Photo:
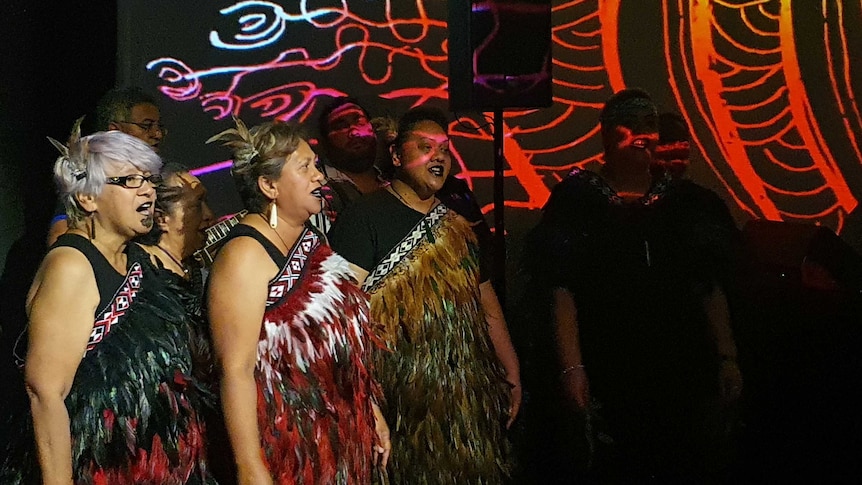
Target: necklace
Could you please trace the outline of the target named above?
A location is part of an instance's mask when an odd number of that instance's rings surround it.
[[[399,199],[407,206],[412,208],[412,207],[400,193],[401,192],[397,191],[391,183],[388,187],[390,188],[390,189],[394,194]]]
[[[426,239],[433,244],[436,240],[426,217],[421,220],[422,227],[425,233]],[[393,193],[408,207],[416,211],[416,209],[408,203],[405,199],[394,187],[391,183],[386,187]],[[427,215],[436,205],[436,198],[432,203],[428,210],[424,211],[424,213],[427,217]],[[417,210],[417,212],[423,212],[418,210]]]
[[[291,249],[280,235],[277,230],[271,226],[269,226],[269,223],[267,219],[262,213],[258,213],[263,220],[267,223],[267,226],[271,228],[283,245],[286,249],[288,251]]]
[[[190,270],[179,260],[173,256],[170,252],[161,246],[162,245],[157,244],[156,247],[166,254],[183,272],[187,276]]]
[[[433,199],[429,208],[425,210],[419,210],[407,201],[395,187],[393,183],[390,183],[387,187],[403,204],[412,209],[416,211],[421,213],[426,214],[436,205]]]

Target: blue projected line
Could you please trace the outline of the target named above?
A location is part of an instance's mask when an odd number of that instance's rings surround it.
[[[248,50],[260,48],[271,44],[279,39],[285,31],[287,22],[306,21],[310,22],[317,17],[323,16],[333,13],[333,9],[318,9],[312,13],[308,12],[305,0],[302,1],[300,6],[303,13],[299,15],[288,15],[279,4],[257,0],[248,0],[219,10],[224,17],[238,12],[242,10],[260,7],[271,10],[271,12],[259,12],[241,15],[238,20],[240,32],[233,36],[233,40],[243,43],[229,43],[221,40],[217,31],[210,31],[209,39],[212,46],[227,50]],[[272,14],[273,17],[269,26],[265,24]]]

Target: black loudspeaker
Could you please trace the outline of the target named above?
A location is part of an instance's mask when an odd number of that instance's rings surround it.
[[[450,111],[471,110],[490,111],[508,109],[549,107],[552,103],[551,0],[450,0],[448,16],[449,36],[449,73],[448,82]]]
[[[843,289],[855,292],[862,291],[862,257],[858,254],[829,228],[808,224],[759,220],[751,220],[743,228],[743,238],[750,267],[754,268],[762,273],[771,274],[782,279],[798,281],[805,285],[814,278],[827,278]]]

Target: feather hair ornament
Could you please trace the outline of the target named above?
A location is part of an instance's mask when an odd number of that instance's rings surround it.
[[[87,176],[87,172],[83,164],[83,157],[79,156],[83,150],[83,146],[81,142],[81,125],[85,116],[81,116],[74,123],[68,140],[66,145],[51,137],[47,137],[49,141],[60,153],[59,159],[69,166],[72,175],[79,181]]]
[[[260,154],[255,145],[255,140],[253,135],[242,120],[234,116],[233,119],[235,123],[236,127],[225,130],[209,138],[206,143],[218,141],[232,150],[234,155],[234,162],[232,170],[241,169],[250,163],[252,159]]]

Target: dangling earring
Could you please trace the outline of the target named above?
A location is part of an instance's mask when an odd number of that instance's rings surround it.
[[[269,224],[272,229],[276,229],[278,223],[277,208],[274,200],[271,204],[269,219]]]
[[[93,214],[91,214],[89,220],[90,223],[89,226],[90,231],[89,232],[90,239],[91,241],[95,239],[96,239],[95,227],[95,223]]]

